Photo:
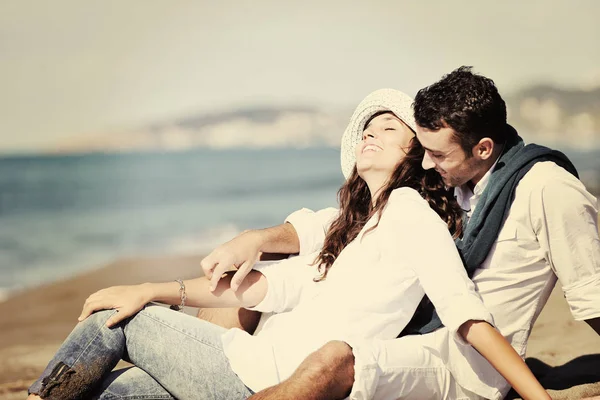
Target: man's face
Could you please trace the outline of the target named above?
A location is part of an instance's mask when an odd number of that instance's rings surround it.
[[[472,180],[481,173],[482,163],[476,156],[468,157],[460,145],[454,138],[455,131],[449,127],[444,127],[436,131],[417,126],[417,137],[425,150],[422,166],[425,170],[433,168],[440,174],[445,184],[450,187],[460,186]]]

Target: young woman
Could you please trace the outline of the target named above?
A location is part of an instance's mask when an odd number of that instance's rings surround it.
[[[213,292],[206,278],[166,283],[107,288],[91,295],[86,302],[78,325],[63,344],[40,378],[30,388],[30,398],[60,398],[243,399],[290,376],[305,357],[329,341],[340,340],[352,345],[367,339],[387,339],[396,337],[408,323],[424,294],[432,300],[442,321],[455,336],[455,340],[471,342],[507,379],[524,398],[549,398],[522,360],[499,333],[491,326],[493,322],[466,274],[449,231],[460,234],[460,210],[435,173],[428,173],[420,167],[423,151],[414,138],[412,117],[403,111],[407,96],[399,92],[392,92],[393,102],[385,109],[370,115],[368,120],[350,122],[360,124],[363,135],[354,155],[356,162],[348,179],[339,191],[340,213],[328,231],[323,249],[312,257],[297,257],[275,263],[263,263],[255,268],[236,291],[231,290],[229,278],[221,279]],[[242,307],[276,312],[255,337],[237,329],[229,330],[157,305],[147,305],[152,301],[175,305],[182,303],[199,307]],[[134,368],[110,372],[121,358],[134,363]],[[377,273],[363,276],[364,266]],[[479,324],[481,329],[468,329]]]

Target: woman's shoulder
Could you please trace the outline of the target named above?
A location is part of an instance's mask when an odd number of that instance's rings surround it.
[[[417,190],[407,187],[402,187],[392,191],[388,200],[384,214],[387,214],[389,217],[423,221],[430,220],[443,223],[438,215],[431,208],[426,200],[421,196]]]
[[[395,203],[406,203],[410,206],[425,206],[429,208],[428,204],[418,191],[412,188],[408,187],[402,187],[393,190],[390,195],[388,201],[388,205]]]

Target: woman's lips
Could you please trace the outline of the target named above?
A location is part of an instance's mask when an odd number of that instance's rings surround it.
[[[378,152],[382,150],[380,147],[372,144],[368,144],[363,148],[362,153],[364,153],[368,151],[371,151]]]

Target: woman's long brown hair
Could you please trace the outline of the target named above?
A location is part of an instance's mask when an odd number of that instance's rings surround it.
[[[415,189],[429,204],[432,209],[447,223],[448,227],[454,238],[459,237],[462,233],[461,210],[451,190],[446,188],[439,174],[433,170],[424,170],[421,165],[424,154],[424,150],[416,138],[413,138],[409,151],[396,168],[388,183],[382,190],[377,199],[376,206],[372,207],[370,191],[366,183],[358,174],[355,166],[351,175],[338,192],[338,200],[340,208],[339,215],[331,225],[325,238],[324,245],[315,262],[321,272],[320,277],[314,280],[320,280],[324,278],[328,270],[341,252],[350,242],[356,238],[361,230],[372,216],[378,213],[380,218],[383,211],[393,190],[402,187],[409,187]]]

